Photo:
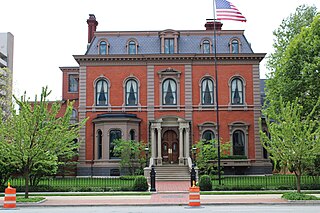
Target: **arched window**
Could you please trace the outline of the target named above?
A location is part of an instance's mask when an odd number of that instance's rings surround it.
[[[101,41],[99,45],[99,51],[100,55],[106,55],[107,53],[107,42],[105,41]]]
[[[135,130],[133,129],[131,129],[129,133],[130,137],[130,140],[134,141],[135,139]]]
[[[99,129],[97,132],[97,157],[98,159],[102,159],[102,131]]]
[[[206,78],[202,81],[201,86],[201,101],[202,105],[213,105],[214,103],[214,84],[213,82],[210,78]]]
[[[176,105],[177,103],[177,86],[176,82],[172,79],[167,79],[163,82],[162,87],[162,99],[163,105]]]
[[[125,102],[127,106],[137,106],[138,104],[138,84],[136,80],[132,79],[131,79],[126,82],[125,91],[126,96],[124,97],[126,98]]]
[[[235,132],[234,130],[232,137],[233,151],[233,155],[245,155],[245,137],[244,132],[240,130],[236,130]]]
[[[121,139],[121,134],[122,136],[121,130],[111,130],[109,136],[110,134],[109,141],[109,158],[111,159],[115,159],[119,157],[115,156],[114,150],[115,146],[114,141],[120,139]]]
[[[137,54],[137,45],[135,41],[131,40],[130,42],[129,40],[128,47],[128,54]]]
[[[231,104],[236,105],[243,105],[244,103],[244,92],[243,83],[241,79],[239,78],[234,78],[231,82]]]
[[[96,105],[99,106],[107,106],[108,104],[108,82],[106,80],[102,79],[100,80],[98,80],[96,84]]]
[[[209,54],[210,52],[210,44],[209,40],[204,40],[202,44],[202,49],[204,54]]]
[[[233,39],[231,42],[231,53],[235,54],[239,53],[239,41],[237,39]]]
[[[214,139],[215,139],[215,137],[214,132],[210,130],[205,130],[207,131],[203,132],[202,136],[202,140],[206,142],[208,142]]]

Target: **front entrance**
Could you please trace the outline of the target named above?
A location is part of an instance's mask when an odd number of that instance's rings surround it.
[[[163,135],[162,142],[162,159],[163,163],[170,163],[168,164],[178,163],[179,151],[179,143],[178,139],[177,134],[175,131],[171,130],[167,130]]]

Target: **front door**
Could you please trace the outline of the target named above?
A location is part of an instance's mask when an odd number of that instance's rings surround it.
[[[174,163],[178,163],[179,151],[179,144],[177,135],[175,131],[171,130],[168,130],[164,133],[162,141],[162,155],[163,163],[170,163],[170,164]]]

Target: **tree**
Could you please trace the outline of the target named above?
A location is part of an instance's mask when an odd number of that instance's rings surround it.
[[[317,99],[320,95],[320,84],[318,83],[320,80],[320,62],[319,58],[320,50],[320,39],[319,35],[320,31],[319,14],[317,17],[317,8],[303,5],[297,8],[295,13],[290,15],[286,20],[285,18],[278,29],[274,31],[274,35],[276,38],[274,44],[274,52],[269,56],[267,64],[271,72],[269,78],[266,82],[266,95],[267,103],[273,100],[279,100],[280,95],[285,102],[289,101],[293,102],[298,97],[300,105],[303,105],[304,114],[309,114],[317,101]],[[318,116],[320,112],[319,110],[314,116]]]
[[[140,142],[132,140],[126,140],[121,139],[113,141],[115,145],[114,150],[115,156],[119,157],[120,159],[120,167],[124,169],[128,169],[130,174],[133,175],[137,173],[137,169],[141,169],[139,173],[143,171],[143,167],[146,161],[145,157],[142,154],[144,150],[144,147],[142,142]]]
[[[18,112],[13,111],[12,115],[8,119],[3,138],[6,140],[0,141],[0,145],[10,152],[10,157],[18,172],[24,176],[26,185],[25,190],[25,197],[28,197],[30,178],[38,177],[44,175],[51,175],[56,173],[58,165],[63,162],[58,161],[61,157],[69,159],[75,155],[78,144],[74,143],[74,139],[78,137],[79,128],[84,124],[85,120],[78,124],[70,124],[70,120],[72,112],[72,103],[68,102],[65,113],[62,117],[58,117],[59,110],[61,109],[61,104],[57,102],[49,105],[47,98],[50,93],[47,88],[43,88],[39,102],[36,97],[34,102],[31,104],[24,94],[19,101],[15,96],[14,98],[19,108]]]
[[[213,162],[218,159],[218,149],[216,145],[217,141],[217,140],[214,139],[209,141],[201,140],[195,144],[195,147],[197,151],[196,156],[196,163],[200,173],[210,175],[215,173],[217,165]],[[227,143],[221,143],[220,148],[220,154],[221,158],[223,158],[227,156],[230,149],[230,144],[229,142]]]
[[[266,124],[271,135],[270,139],[264,132],[260,131],[263,146],[265,147],[270,154],[270,158],[274,161],[274,163],[282,168],[287,168],[296,175],[297,191],[300,194],[301,186],[301,177],[303,173],[308,167],[312,166],[320,151],[320,124],[318,119],[313,119],[316,109],[320,103],[320,97],[318,100],[312,111],[308,115],[304,115],[303,106],[299,104],[299,98],[292,102],[284,102],[280,97],[280,101],[274,104],[275,101],[271,101],[268,107],[263,112],[266,116]]]

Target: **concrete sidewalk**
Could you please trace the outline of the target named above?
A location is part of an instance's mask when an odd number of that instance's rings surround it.
[[[134,195],[94,196],[82,196],[80,192],[78,196],[69,196],[66,192],[66,196],[44,196],[46,200],[39,203],[18,203],[17,206],[37,206],[41,207],[50,206],[89,206],[126,205],[130,206],[135,205],[189,205],[189,189],[190,183],[185,181],[180,181],[178,182],[157,182],[156,187],[158,192],[147,195],[140,196]],[[225,204],[229,205],[238,204],[287,204],[294,203],[280,198],[283,194],[247,194],[243,195],[239,194],[235,195],[200,195],[200,201],[201,205],[220,205]],[[311,203],[320,205],[320,201],[303,201],[303,203]],[[0,200],[0,206],[3,206],[3,196]]]

